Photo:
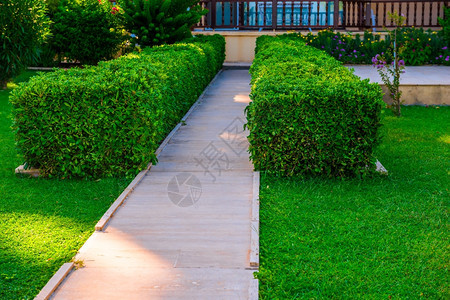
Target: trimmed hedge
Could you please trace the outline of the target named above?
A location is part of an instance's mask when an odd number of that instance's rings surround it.
[[[286,176],[297,175],[323,175],[333,177],[343,177],[367,174],[375,168],[373,149],[379,142],[378,129],[380,125],[380,115],[382,104],[382,92],[378,84],[370,84],[368,80],[361,80],[339,62],[324,52],[306,45],[300,41],[292,40],[285,36],[275,37],[261,36],[257,41],[256,57],[250,70],[252,77],[252,90],[251,97],[253,101],[246,109],[249,130],[250,154],[256,169]]]
[[[177,44],[144,49],[141,53],[133,53],[108,62],[102,62],[96,67],[88,67],[81,69],[60,70],[35,77],[12,91],[10,99],[13,105],[14,126],[18,149],[29,165],[39,168],[44,175],[55,176],[62,178],[75,177],[90,177],[133,176],[151,161],[156,162],[155,151],[159,144],[178,122],[194,102],[221,67],[224,60],[225,42],[221,35],[198,36]]]

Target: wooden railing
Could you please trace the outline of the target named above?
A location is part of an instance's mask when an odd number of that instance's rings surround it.
[[[388,27],[394,27],[392,20],[388,17],[388,13],[396,12],[406,17],[405,26],[409,27],[413,26],[422,27],[439,27],[438,18],[443,18],[444,14],[443,8],[449,5],[449,1],[422,1],[388,0],[373,0],[369,1],[344,1],[344,23],[345,27],[353,27],[366,28],[373,27],[377,28]]]
[[[359,29],[389,27],[395,26],[388,17],[388,12],[398,12],[406,17],[406,26],[429,27],[438,27],[438,17],[443,17],[443,8],[449,5],[450,1],[429,0],[425,1],[390,0],[346,0],[342,1],[336,0],[327,1],[321,0],[314,1],[308,0],[297,1],[281,0],[254,0],[250,1],[240,0],[204,0],[199,2],[201,6],[210,10],[195,27],[199,28],[222,29],[243,29],[254,30],[277,29],[285,30],[292,29],[308,29],[331,28],[340,29],[355,28]]]

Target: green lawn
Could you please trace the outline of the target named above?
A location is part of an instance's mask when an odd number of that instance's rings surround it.
[[[261,299],[327,299],[331,298],[402,299],[412,298],[449,299],[448,264],[450,260],[448,234],[448,214],[450,179],[450,107],[403,107],[404,116],[397,120],[390,112],[383,112],[383,142],[377,151],[377,156],[389,172],[389,176],[378,176],[366,180],[282,179],[263,175],[261,183],[261,237],[261,266],[259,274]]]
[[[0,206],[0,299],[29,299],[34,297],[63,263],[70,261],[77,251],[94,230],[94,226],[110,205],[126,186],[129,181],[124,179],[111,179],[96,181],[34,179],[20,178],[14,174],[14,169],[23,162],[15,150],[14,137],[10,129],[11,123],[10,111],[11,107],[8,101],[9,90],[0,90],[0,189],[1,193]],[[16,79],[15,82],[24,81],[36,73],[26,72]],[[13,88],[16,84],[10,84],[9,88]]]

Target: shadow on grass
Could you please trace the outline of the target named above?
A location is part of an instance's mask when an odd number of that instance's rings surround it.
[[[0,188],[2,197],[0,201],[0,299],[26,299],[34,297],[62,264],[69,261],[94,230],[94,226],[110,205],[128,184],[130,180],[122,179],[105,179],[97,181],[44,179],[20,177],[14,174],[14,169],[23,162],[21,157],[17,154],[14,144],[14,136],[11,130],[11,109],[8,99],[9,90],[1,90],[0,95],[0,157]],[[14,87],[16,83],[28,80],[36,72],[25,72],[8,87]]]

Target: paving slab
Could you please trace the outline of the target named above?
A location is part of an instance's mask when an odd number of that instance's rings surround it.
[[[406,66],[405,73],[401,74],[400,84],[417,85],[450,85],[450,66]],[[372,82],[383,83],[377,69],[370,65],[347,65],[347,67],[355,69],[355,74],[363,79],[367,78]]]
[[[400,83],[400,89],[402,96],[403,103],[407,105],[450,105],[450,66],[406,66],[405,73],[401,74]],[[368,79],[372,82],[380,84],[385,95],[383,99],[389,105],[392,101],[389,96],[389,92],[382,80],[376,69],[370,65],[346,65],[350,68],[353,68],[356,75],[363,79]]]
[[[255,296],[255,281],[250,261],[252,238],[252,207],[254,178],[252,165],[249,160],[247,134],[242,125],[245,120],[244,109],[249,102],[250,76],[247,70],[225,70],[205,92],[201,100],[159,155],[157,164],[153,166],[120,207],[103,231],[95,232],[78,252],[76,259],[84,262],[84,267],[70,273],[53,294],[52,299],[249,299]]]

